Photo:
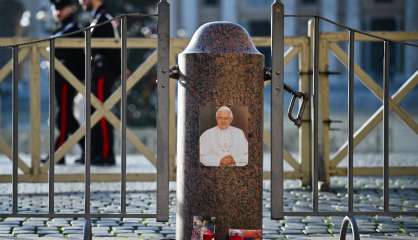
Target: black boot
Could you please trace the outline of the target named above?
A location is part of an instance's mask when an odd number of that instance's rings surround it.
[[[112,154],[107,158],[103,158],[99,156],[92,157],[91,163],[92,165],[101,166],[113,166],[117,163],[115,163],[115,158],[113,154]]]
[[[59,160],[59,161],[54,164],[58,165],[65,165],[65,157],[63,157],[63,158]],[[49,156],[45,156],[47,157],[41,159],[41,163],[46,164],[48,161],[49,163]]]
[[[75,163],[78,164],[84,165],[85,163],[84,152],[79,158],[75,160]]]

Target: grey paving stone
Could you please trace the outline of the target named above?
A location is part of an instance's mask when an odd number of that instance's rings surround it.
[[[174,234],[170,234],[166,236],[166,239],[171,239],[169,240],[174,239],[176,238],[176,235]]]
[[[140,235],[145,234],[152,234],[157,232],[153,230],[146,230],[140,229],[142,230],[135,230],[134,232],[137,234],[142,234]]]
[[[20,233],[18,234],[14,234],[14,236],[18,239],[29,239],[38,238],[38,235],[37,234],[29,233]]]
[[[285,229],[304,229],[306,225],[307,224],[301,223],[286,223],[284,226]]]
[[[264,234],[263,232],[263,239],[285,239],[283,235],[275,234]]]
[[[83,220],[73,220],[72,222],[71,220],[71,225],[74,226],[84,226],[85,221]]]
[[[140,226],[136,228],[138,229],[136,230],[145,230],[152,231],[156,232],[154,231],[159,231],[160,229],[160,227],[150,226]]]
[[[159,233],[167,235],[170,234],[175,234],[175,230],[173,229],[167,230],[169,229],[165,230],[161,230]]]
[[[114,234],[128,233],[132,233],[135,231],[133,230],[112,230],[111,233]]]
[[[63,234],[69,235],[74,234],[82,234],[82,229],[65,229],[64,231],[63,229]]]
[[[127,223],[122,223],[121,226],[128,226],[136,228],[141,227],[145,227],[145,224],[141,223],[133,222],[125,222]]]
[[[110,227],[92,227],[92,231],[93,233],[98,232],[108,232],[110,231]]]
[[[0,238],[3,239],[15,239],[15,236],[11,234],[1,234],[0,232]]]
[[[284,229],[280,231],[281,234],[290,235],[294,235],[298,234],[296,235],[304,234],[304,229]]]
[[[281,236],[301,237],[301,231],[297,234],[280,235],[279,232],[287,231],[291,232],[292,228],[286,228],[287,224],[295,223],[303,226],[298,230],[313,231],[326,231],[338,232],[342,217],[331,217],[327,218],[319,217],[286,217],[281,221],[270,220],[270,205],[269,200],[270,192],[264,188],[263,193],[264,205],[263,216],[263,228],[266,234],[272,235],[277,234]],[[110,227],[110,233],[119,234],[159,234],[166,238],[175,233],[175,206],[171,205],[170,210],[170,223],[159,223],[152,219],[125,219],[113,218],[93,219],[92,225],[98,227]],[[29,219],[23,218],[8,218],[9,223],[2,225],[4,220],[0,218],[0,228],[6,226],[5,230],[8,234],[13,226],[35,227],[35,232],[40,235],[51,232],[56,228],[58,232],[67,230],[67,236],[81,234],[85,219],[61,219],[33,218]],[[397,234],[394,230],[413,235],[418,233],[418,221],[416,217],[384,218],[366,217],[356,217],[360,229],[375,236],[382,236],[386,234]],[[370,189],[358,191],[354,197],[356,207],[373,209],[379,208],[383,201],[380,187],[382,183],[372,178],[361,179],[362,184]],[[418,187],[413,190],[403,190],[391,191],[391,204],[392,208],[400,206],[404,209],[418,211]],[[135,212],[155,210],[155,192],[136,192],[128,195],[128,208]],[[290,209],[294,207],[301,208],[311,208],[311,195],[310,190],[300,189],[296,182],[294,189],[285,192],[285,208]],[[119,199],[119,193],[109,192],[109,187],[101,192],[96,192],[92,195],[94,211],[106,211],[110,209],[118,209]],[[320,207],[328,207],[332,209],[340,209],[345,211],[347,207],[347,198],[345,188],[328,193],[320,193]],[[75,210],[83,212],[83,194],[69,194],[56,195],[57,207],[65,206],[64,211]],[[33,206],[41,206],[38,201],[43,198],[32,194],[21,204],[28,204],[20,209],[32,210],[41,209]],[[418,177],[415,181],[399,180],[397,186],[406,185],[414,186],[418,184]],[[5,208],[10,208],[10,203],[2,204],[0,195],[0,211]],[[175,192],[171,192],[170,197],[171,204],[175,203]],[[342,185],[344,188],[346,182],[342,181]],[[375,233],[378,229],[383,232]],[[263,186],[269,186],[265,182]],[[132,233],[124,230],[132,230]],[[56,227],[54,228],[43,228],[45,227]],[[147,227],[158,227],[156,228],[145,228]]]
[[[309,234],[307,235],[316,234],[324,234],[328,233],[328,230],[327,229],[319,228],[315,228],[311,229],[307,229],[303,230],[304,234]]]
[[[134,227],[130,226],[112,226],[111,229],[116,231],[123,230],[134,230]]]
[[[83,239],[83,235],[81,234],[70,234],[66,236],[68,239],[75,239],[73,240]]]
[[[114,237],[114,235],[110,233],[102,232],[98,232],[100,233],[93,233],[93,237]]]
[[[20,226],[21,224],[21,222],[15,221],[2,221],[1,223],[0,221],[0,226]]]
[[[50,233],[52,234],[47,234],[41,237],[43,238],[58,239],[63,239],[66,237],[62,234],[58,234]]]
[[[5,230],[10,231],[13,227],[14,226],[4,225],[0,225],[0,231],[7,231]]]
[[[325,218],[323,217],[308,217],[303,219],[302,218],[302,222],[307,223],[324,223],[325,221],[324,222]]]
[[[138,234],[132,233],[118,233],[114,235],[118,237],[129,238],[138,238],[139,236]]]
[[[164,236],[160,234],[154,233],[144,233],[140,235],[141,238],[150,239],[159,239],[164,238]]]
[[[62,227],[62,229],[67,230],[75,230],[75,229],[79,230],[83,229],[83,226],[79,226],[77,225],[75,226],[66,226]]]

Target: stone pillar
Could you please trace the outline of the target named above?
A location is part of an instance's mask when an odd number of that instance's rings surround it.
[[[193,220],[193,216],[207,216],[216,217],[216,239],[226,239],[229,228],[250,229],[262,229],[262,201],[263,115],[264,57],[255,47],[246,31],[241,26],[227,22],[212,22],[201,26],[196,32],[188,46],[178,57],[182,85],[179,89],[178,96],[177,185],[177,206],[176,239],[191,239]],[[248,161],[247,166],[215,167],[204,166],[200,161],[199,141],[202,116],[202,110],[212,106],[216,109],[224,105],[233,108],[242,107],[247,109],[247,114],[243,120],[247,121]],[[216,118],[212,114],[208,118]],[[236,119],[234,114],[233,126]]]

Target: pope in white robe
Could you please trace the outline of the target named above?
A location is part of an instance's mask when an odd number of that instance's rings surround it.
[[[233,113],[227,106],[221,106],[216,113],[216,118],[217,126],[211,128],[205,131],[200,137],[200,161],[203,165],[212,167],[225,166],[244,166],[248,164],[248,142],[244,133],[242,130],[231,125],[233,118]]]

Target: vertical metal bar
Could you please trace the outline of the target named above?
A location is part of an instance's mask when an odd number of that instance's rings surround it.
[[[83,227],[83,240],[91,240],[92,238],[92,233],[91,218],[90,220],[89,218],[85,220]]]
[[[14,46],[12,49],[13,64],[12,79],[12,161],[13,159],[12,168],[12,214],[17,214],[18,210],[18,142],[19,144],[18,137],[18,115],[19,105],[18,92],[19,70],[19,64],[18,55],[19,51],[18,46]]]
[[[90,213],[90,175],[91,153],[91,117],[90,119],[91,111],[91,80],[92,82],[91,75],[91,30],[87,29],[85,32],[85,126],[86,130],[85,139],[85,200],[85,213],[88,214]]]
[[[312,107],[313,131],[312,135],[313,139],[312,141],[313,145],[312,152],[313,150],[313,169],[312,178],[313,176],[312,185],[313,190],[312,193],[313,194],[312,199],[313,211],[318,213],[318,174],[319,150],[319,102],[319,50],[319,20],[316,16],[313,19],[313,30],[312,37],[313,45],[312,43],[313,49],[312,59],[313,65],[313,80],[312,78],[313,87],[312,96],[313,102],[311,106]]]
[[[348,60],[349,64],[348,69],[348,215],[352,217],[353,207],[353,157],[354,143],[353,139],[354,127],[354,71],[354,40],[355,32],[351,30],[349,32],[349,44],[348,48],[349,52]]]
[[[384,212],[387,213],[389,212],[389,111],[390,113],[389,104],[389,65],[390,61],[389,42],[384,40],[384,48],[383,71],[383,87],[384,91],[383,104],[383,151],[384,167],[383,171],[384,175]]]
[[[126,139],[127,117],[127,85],[126,81],[127,75],[127,17],[123,16],[121,19],[121,175],[121,194],[120,198],[121,202],[120,203],[121,213],[126,214]]]
[[[170,14],[169,3],[165,0],[161,0],[158,4],[158,66],[157,70],[158,88],[158,104],[157,127],[157,221],[168,221],[169,209],[169,103],[169,63],[170,41]]]
[[[49,66],[50,64],[49,73],[49,82],[50,80],[49,89],[49,117],[50,121],[49,136],[49,173],[48,178],[49,190],[48,194],[49,200],[49,213],[52,214],[54,213],[54,185],[55,163],[55,104],[55,40],[51,39],[49,43]]]
[[[318,85],[319,92],[319,103],[318,110],[319,114],[318,123],[318,132],[319,136],[318,149],[319,154],[317,163],[318,167],[318,181],[322,182],[321,189],[329,189],[330,181],[329,163],[330,161],[330,125],[323,123],[329,119],[330,112],[329,103],[329,76],[326,74],[319,74],[319,87]],[[319,72],[329,72],[329,67],[328,50],[329,44],[328,40],[324,39],[324,40],[319,41]]]
[[[271,147],[271,160],[271,219],[279,219],[283,218],[283,138],[283,89],[284,67],[284,6],[280,1],[276,0],[271,7],[271,46],[272,68],[271,95]]]

